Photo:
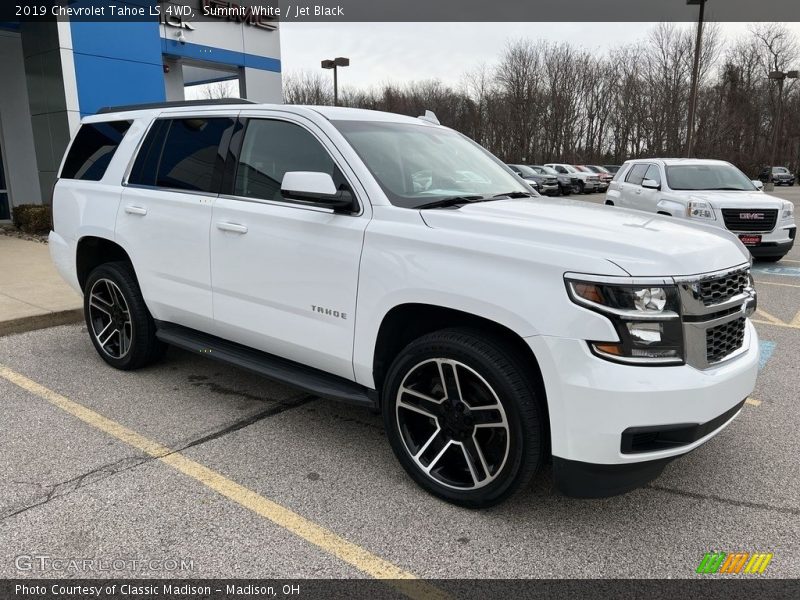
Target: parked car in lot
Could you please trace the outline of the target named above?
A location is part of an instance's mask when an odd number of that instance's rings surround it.
[[[796,229],[793,203],[764,193],[736,167],[724,161],[692,159],[645,159],[627,161],[615,177],[608,192],[606,204],[683,218],[728,230],[734,233],[754,257],[776,262],[787,254],[794,244]]]
[[[774,185],[786,185],[791,186],[795,184],[795,174],[791,172],[788,168],[780,166],[772,167],[772,176]],[[759,174],[759,180],[763,183],[767,183],[769,176],[769,167],[765,167]]]
[[[612,180],[614,175],[609,170],[604,167],[597,165],[586,165],[587,168],[594,172],[598,174],[602,183],[606,184],[606,189]]]
[[[360,109],[220,103],[112,110],[84,119],[60,167],[52,198],[54,225],[48,244],[57,270],[82,295],[88,335],[101,359],[116,369],[133,370],[158,361],[168,345],[257,372],[314,394],[381,411],[389,445],[411,478],[429,492],[456,504],[478,508],[496,504],[527,484],[551,456],[555,484],[568,495],[602,496],[625,492],[657,476],[666,463],[708,441],[736,417],[754,386],[759,362],[759,340],[750,319],[756,302],[746,250],[721,229],[692,227],[680,220],[538,197],[498,159],[462,135],[428,120]],[[255,467],[270,457],[246,457]],[[666,174],[685,180],[693,174]]]
[[[585,173],[597,176],[597,184],[594,191],[599,192],[606,192],[609,183],[613,176],[610,176],[607,180],[605,176],[606,173],[601,174],[596,170],[588,166],[584,165],[574,165],[577,169]]]
[[[619,165],[603,165],[603,169],[604,168],[613,175],[614,174],[619,170],[621,166]]]
[[[530,167],[525,165],[518,165],[510,164],[509,167],[521,177],[530,183],[535,183],[537,191],[542,194],[549,195],[558,195],[559,191],[558,178],[554,175],[544,175],[539,173]]]
[[[543,176],[556,177],[559,194],[567,196],[573,193],[579,193],[581,180],[578,176],[568,173],[560,173],[550,167],[539,165],[527,165],[532,169]]]
[[[600,179],[596,174],[578,169],[572,165],[561,163],[549,163],[544,166],[554,169],[557,173],[569,175],[575,178],[579,179],[577,186],[573,191],[576,193],[590,193],[598,190],[600,186]]]

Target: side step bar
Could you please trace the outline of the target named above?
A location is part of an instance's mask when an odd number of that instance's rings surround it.
[[[357,405],[376,410],[378,405],[376,392],[349,380],[217,337],[175,324],[157,321],[157,338],[166,343],[200,355],[243,368],[274,380],[322,397]]]

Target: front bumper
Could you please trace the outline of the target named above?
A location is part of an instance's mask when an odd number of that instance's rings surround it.
[[[624,467],[648,462],[669,460],[686,453],[703,444],[725,427],[726,423],[691,442],[652,451],[636,452],[622,452],[623,433],[630,428],[667,427],[677,424],[706,424],[729,411],[753,391],[758,370],[759,348],[757,333],[749,319],[745,327],[744,352],[734,358],[707,369],[700,370],[688,365],[653,367],[636,366],[613,363],[593,355],[584,340],[539,336],[525,338],[539,362],[545,384],[550,422],[552,451],[554,463],[566,461],[596,465]]]
[[[757,246],[746,246],[753,257],[760,258],[781,257],[787,254],[792,248],[795,241],[797,230],[795,225],[779,225],[773,231],[762,235],[761,243]],[[740,235],[737,231],[732,233]]]
[[[540,187],[540,192],[547,195],[556,194],[559,190],[559,183],[553,184],[542,184]]]

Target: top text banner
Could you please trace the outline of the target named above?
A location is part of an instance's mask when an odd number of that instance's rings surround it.
[[[656,22],[689,22],[697,20],[702,0],[314,0],[138,0],[0,0],[0,24],[49,20],[110,21],[138,21],[159,20],[173,24],[182,22],[228,20],[247,22],[281,21],[306,22]],[[800,22],[800,0],[704,0],[705,21],[734,22]]]

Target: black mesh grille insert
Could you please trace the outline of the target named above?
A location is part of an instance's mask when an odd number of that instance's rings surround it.
[[[745,322],[745,318],[741,317],[727,323],[708,329],[706,333],[706,350],[707,360],[709,364],[717,362],[723,359],[730,354],[741,348],[744,340]]]
[[[744,269],[719,278],[702,281],[698,283],[699,292],[704,305],[709,306],[723,302],[742,292],[749,283],[748,270]]]
[[[777,221],[777,209],[748,209],[722,209],[722,213],[725,224],[728,229],[735,232],[767,232],[772,231]]]

